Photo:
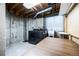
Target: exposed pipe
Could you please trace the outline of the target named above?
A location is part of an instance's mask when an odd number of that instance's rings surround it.
[[[37,12],[35,16],[34,17],[34,18],[38,15],[45,12],[52,10],[52,7],[48,7],[50,8],[47,8],[41,11]]]

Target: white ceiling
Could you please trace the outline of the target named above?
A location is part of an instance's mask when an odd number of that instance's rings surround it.
[[[59,15],[63,15],[67,13],[71,5],[71,3],[61,3],[59,14]]]

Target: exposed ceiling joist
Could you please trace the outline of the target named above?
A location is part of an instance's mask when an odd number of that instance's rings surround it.
[[[25,16],[34,17],[31,15],[33,15],[40,11],[44,10],[49,7],[49,3],[41,3],[29,9],[28,9],[22,5],[24,4],[22,3],[6,3],[7,8],[9,12],[16,14],[14,15],[22,16],[27,17]],[[50,3],[52,7],[52,10],[48,12],[42,13],[46,15],[44,16],[54,13],[59,13],[60,5],[60,3]],[[42,14],[41,12],[40,16]],[[39,15],[38,14],[38,16],[39,16]]]
[[[19,15],[20,12],[26,9],[27,8],[23,8],[19,9],[17,12],[16,10],[16,15]]]
[[[15,3],[13,6],[12,5],[10,10],[12,10],[17,7],[15,6],[18,6],[18,3]]]
[[[24,16],[28,15],[34,11],[31,9],[30,9],[23,13]]]

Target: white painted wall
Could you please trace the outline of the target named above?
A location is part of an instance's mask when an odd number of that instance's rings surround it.
[[[5,13],[5,4],[4,3],[0,3],[0,56],[3,55],[4,57],[5,53],[5,51],[6,45],[5,47],[6,39],[6,26]]]
[[[79,38],[79,4],[77,5],[76,6],[70,13],[67,18],[67,32]],[[79,44],[79,39],[72,38],[73,41]]]

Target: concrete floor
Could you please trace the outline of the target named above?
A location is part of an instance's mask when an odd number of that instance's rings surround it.
[[[10,45],[12,46],[7,47],[6,52],[6,56],[22,56],[25,52],[28,53],[29,51],[30,50],[34,48],[36,46],[31,44],[30,44],[27,42],[19,42],[21,43],[17,43]]]

